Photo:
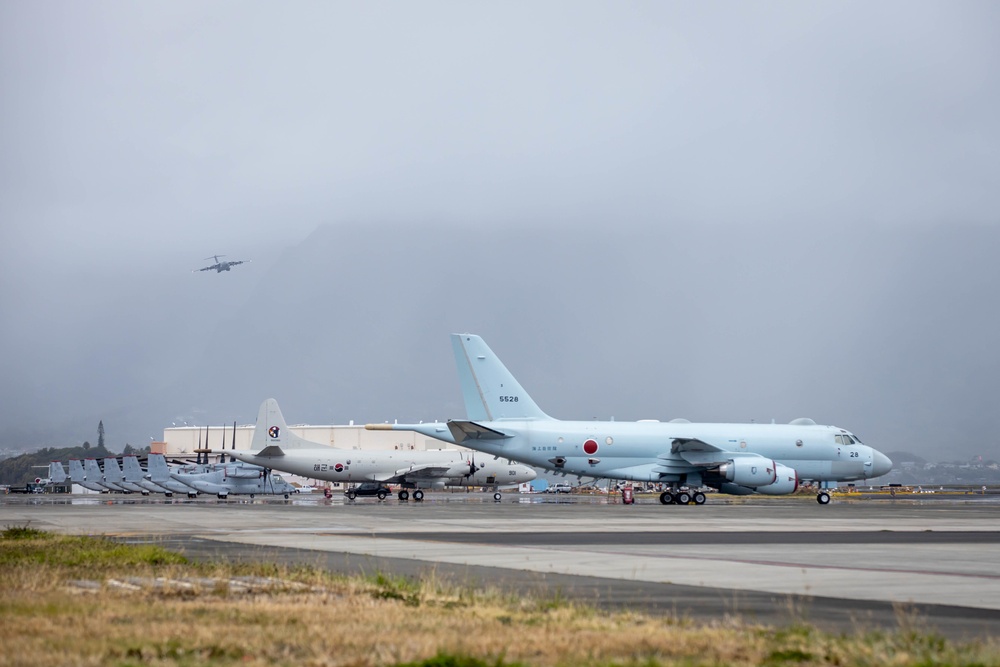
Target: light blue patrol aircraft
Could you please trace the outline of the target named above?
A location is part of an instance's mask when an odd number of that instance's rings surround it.
[[[788,424],[733,424],[693,423],[680,419],[669,422],[559,421],[544,413],[482,339],[474,334],[452,334],[451,338],[466,407],[468,419],[426,424],[369,424],[365,428],[414,431],[445,441],[564,474],[667,484],[671,489],[660,494],[661,504],[703,504],[706,496],[697,489],[706,485],[726,494],[743,495],[751,494],[782,495],[794,493],[802,481],[833,482],[861,480],[886,475],[892,468],[891,460],[843,428],[818,425],[810,419],[797,419]],[[821,487],[816,500],[823,505],[830,503],[830,492]]]

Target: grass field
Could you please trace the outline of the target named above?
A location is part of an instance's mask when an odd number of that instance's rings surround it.
[[[416,581],[385,576],[345,578],[314,568],[284,568],[269,564],[196,564],[154,545],[125,545],[101,538],[58,536],[15,525],[0,533],[0,665],[346,665],[402,665],[473,667],[525,665],[685,665],[1000,665],[1000,645],[995,641],[959,645],[920,630],[919,623],[902,615],[898,631],[831,636],[805,624],[779,629],[757,626],[729,617],[705,625],[670,616],[604,612],[558,598],[522,598],[496,591],[453,586],[431,579]]]

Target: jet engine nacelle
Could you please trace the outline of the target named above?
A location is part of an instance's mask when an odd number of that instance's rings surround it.
[[[777,465],[774,461],[760,457],[740,457],[729,461],[719,467],[719,474],[728,481],[738,485],[753,488],[766,486],[775,482],[777,478]]]
[[[771,484],[756,489],[757,493],[769,495],[785,495],[793,493],[798,489],[799,483],[799,478],[795,470],[778,462],[776,465],[776,480]]]

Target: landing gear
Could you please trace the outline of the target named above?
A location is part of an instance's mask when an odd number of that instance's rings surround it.
[[[676,492],[666,491],[660,494],[659,499],[661,504],[668,505],[674,504],[681,505],[686,505],[690,504],[701,505],[705,504],[706,500],[705,494],[699,491],[693,492],[682,490]]]
[[[826,505],[830,503],[831,499],[830,494],[826,491],[820,491],[817,496],[817,502],[821,505]]]
[[[424,494],[422,490],[418,489],[413,492],[413,497],[416,502],[419,502],[423,500]]]
[[[255,495],[256,494],[251,493],[250,495],[249,493],[249,497],[252,501],[254,499]]]
[[[409,493],[406,489],[402,489],[398,492],[397,497],[399,501],[407,501],[409,497]]]
[[[500,502],[502,498],[501,494],[498,490],[497,492],[495,492],[493,497],[496,502]]]
[[[289,498],[289,494],[287,493],[285,493],[283,497],[284,497],[285,500],[288,500]]]

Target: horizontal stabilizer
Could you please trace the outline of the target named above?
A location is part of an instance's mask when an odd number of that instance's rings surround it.
[[[467,439],[482,440],[491,440],[502,439],[510,437],[501,432],[481,425],[471,421],[465,421],[453,420],[448,422],[448,427],[451,432],[455,442],[460,444]]]

